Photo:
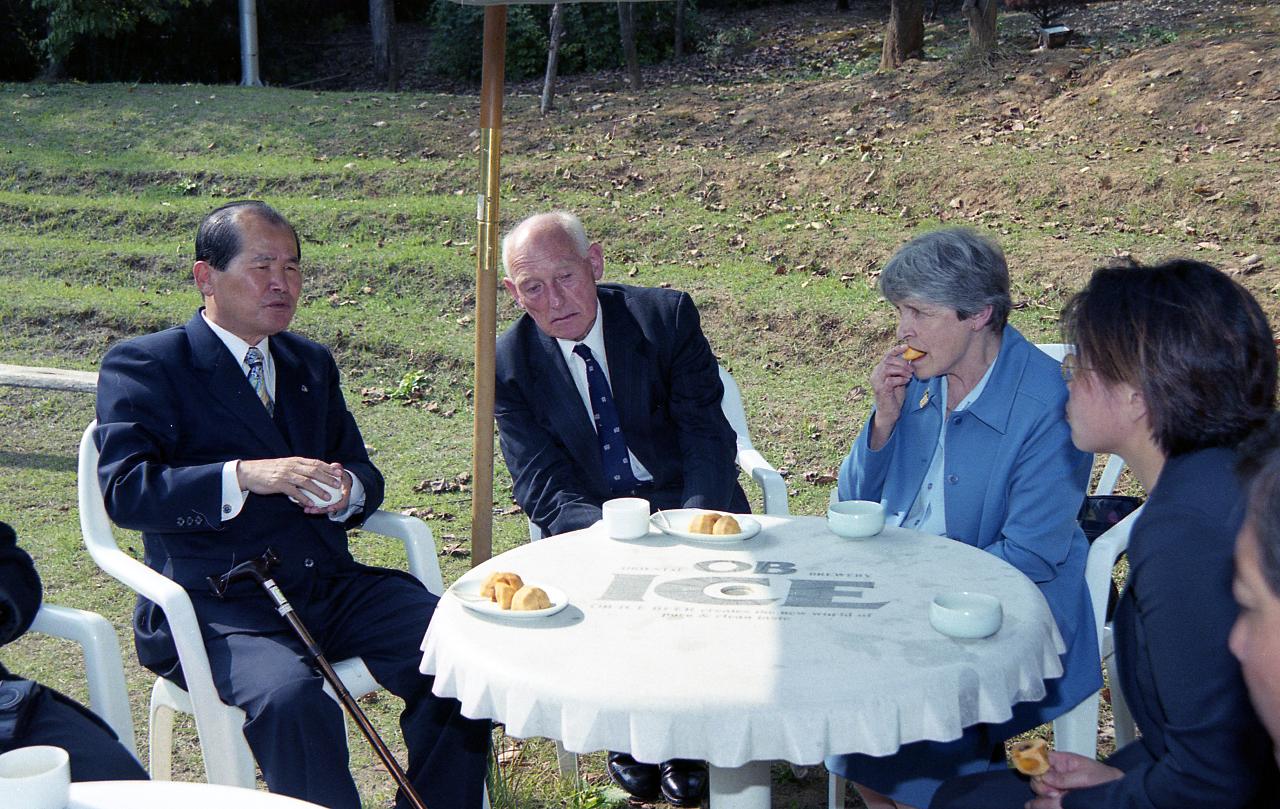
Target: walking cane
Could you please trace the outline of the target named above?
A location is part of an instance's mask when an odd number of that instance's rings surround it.
[[[213,593],[222,599],[233,582],[247,578],[253,579],[264,589],[306,648],[325,679],[333,689],[343,707],[356,723],[412,805],[416,809],[428,809],[411,784],[406,774],[339,677],[278,586],[267,574],[280,559],[275,551],[268,548],[261,558],[241,563],[219,577],[207,577]]]

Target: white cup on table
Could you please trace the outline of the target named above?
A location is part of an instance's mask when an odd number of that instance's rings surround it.
[[[25,809],[64,809],[68,805],[70,780],[69,757],[67,751],[59,747],[42,745],[18,748],[0,755],[0,807],[21,807]]]
[[[637,539],[646,535],[649,530],[650,508],[648,501],[642,498],[624,497],[605,501],[602,506],[602,517],[606,534],[611,538],[625,540]]]

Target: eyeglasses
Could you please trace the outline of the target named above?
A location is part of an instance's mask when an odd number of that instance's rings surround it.
[[[1078,373],[1093,370],[1090,368],[1079,364],[1076,354],[1067,354],[1062,361],[1060,368],[1062,376],[1065,382],[1071,383]]]

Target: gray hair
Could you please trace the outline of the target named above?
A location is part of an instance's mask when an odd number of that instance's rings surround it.
[[[506,275],[510,277],[509,257],[511,244],[519,237],[524,236],[527,231],[535,227],[553,224],[569,236],[575,248],[579,258],[586,258],[591,244],[579,217],[569,211],[558,210],[532,215],[522,220],[507,233],[501,243],[501,258]]]
[[[1012,305],[1007,263],[998,245],[967,228],[951,228],[937,230],[918,236],[899,249],[883,268],[879,280],[880,292],[892,303],[897,304],[905,300],[914,299],[954,309],[962,320],[973,316],[989,305],[993,308],[989,328],[998,332],[1004,328]]]

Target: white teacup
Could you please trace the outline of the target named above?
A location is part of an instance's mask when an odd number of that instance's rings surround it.
[[[0,806],[28,809],[65,809],[69,801],[70,774],[68,752],[62,748],[53,746],[31,746],[16,749],[0,755]]]
[[[637,539],[646,535],[649,530],[650,508],[648,501],[641,498],[626,497],[612,499],[604,502],[602,506],[602,517],[606,533],[610,538],[626,540]]]
[[[878,502],[857,500],[835,502],[830,505],[827,516],[829,529],[839,536],[846,538],[863,538],[877,535],[883,530],[885,523],[884,507]]]
[[[942,634],[958,638],[985,638],[998,631],[1002,623],[1003,613],[1001,603],[996,597],[983,593],[963,591],[939,593],[931,602],[929,616],[931,625]]]

